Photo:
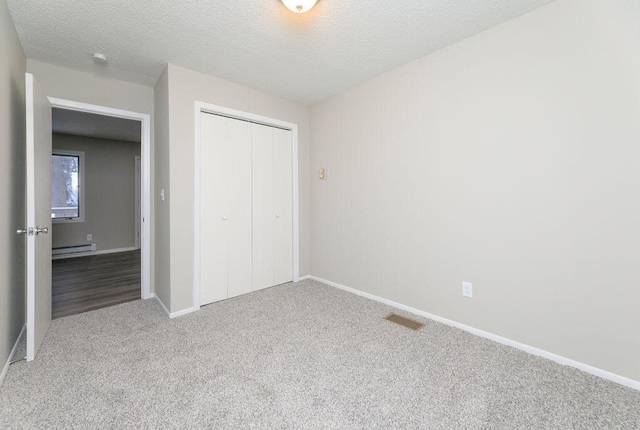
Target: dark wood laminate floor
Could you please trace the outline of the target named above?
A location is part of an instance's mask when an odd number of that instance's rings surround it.
[[[131,301],[139,299],[141,295],[141,256],[139,250],[128,252],[53,260],[52,265],[52,315],[54,319]]]

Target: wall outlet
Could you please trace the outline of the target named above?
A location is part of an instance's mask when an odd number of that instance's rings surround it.
[[[472,287],[472,283],[463,281],[462,284],[462,294],[465,298],[466,297],[472,298],[473,294]]]
[[[87,241],[92,241],[93,237],[92,238],[92,234],[87,234]]]

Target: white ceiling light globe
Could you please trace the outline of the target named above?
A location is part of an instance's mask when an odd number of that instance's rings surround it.
[[[292,11],[298,13],[302,13],[306,12],[312,8],[316,4],[317,0],[282,0],[285,6]]]

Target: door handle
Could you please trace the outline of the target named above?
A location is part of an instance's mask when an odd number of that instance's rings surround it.
[[[41,233],[44,234],[48,234],[49,229],[47,228],[49,227],[40,228],[36,226],[34,230],[35,234],[37,235]]]
[[[20,235],[25,234],[32,235],[33,234],[33,230],[31,229],[19,229],[16,231],[17,235]]]

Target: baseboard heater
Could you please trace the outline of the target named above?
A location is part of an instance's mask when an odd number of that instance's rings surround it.
[[[52,256],[59,256],[71,254],[83,253],[96,251],[96,244],[88,244],[86,245],[82,245],[62,247],[52,249]]]

